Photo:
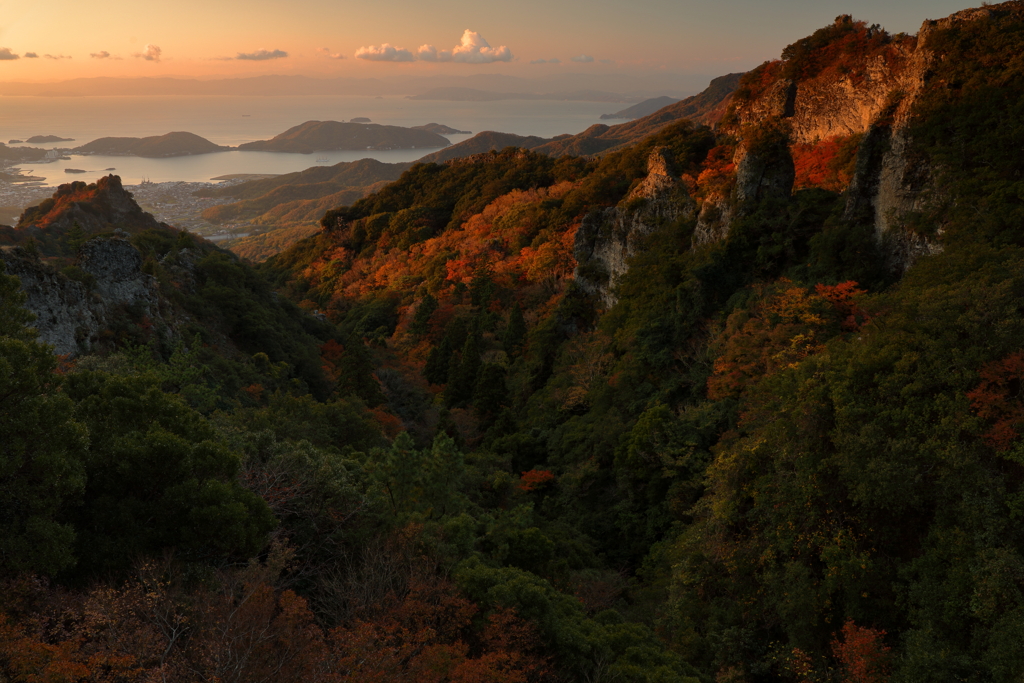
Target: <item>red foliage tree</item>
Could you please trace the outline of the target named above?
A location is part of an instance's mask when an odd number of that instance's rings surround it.
[[[992,423],[991,427],[983,436],[984,440],[997,451],[1007,451],[1020,435],[1018,430],[1024,419],[1024,401],[1021,396],[1021,389],[1024,384],[1024,351],[1017,351],[1001,359],[985,365],[979,372],[982,381],[976,388],[966,394],[971,403],[972,407],[978,416]]]
[[[842,631],[842,640],[834,639],[832,643],[833,654],[843,667],[844,676],[843,680],[848,683],[883,683],[889,679],[889,657],[890,649],[883,641],[886,631],[858,626],[850,619],[844,624]]]

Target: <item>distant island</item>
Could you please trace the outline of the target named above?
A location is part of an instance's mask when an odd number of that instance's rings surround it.
[[[40,143],[67,142],[74,141],[74,138],[68,138],[52,135],[36,135],[27,139],[26,143],[31,143],[35,144]],[[11,141],[12,145],[15,141]]]
[[[350,120],[350,122],[355,123],[370,123],[371,121],[372,120],[366,117],[355,117]]]
[[[635,119],[650,115],[666,106],[673,104],[679,100],[665,96],[645,100],[625,109],[612,114],[604,114],[600,116],[600,120],[617,119]]]
[[[461,131],[442,124],[434,123],[430,123],[419,126],[413,126],[412,129],[417,130],[423,130],[441,135],[471,134],[471,131]]]
[[[467,101],[534,100],[575,101],[610,102],[638,102],[639,98],[631,97],[609,92],[593,90],[582,90],[564,93],[512,93],[488,91],[471,88],[459,87],[438,87],[421,94],[407,96],[407,99],[418,100]]]
[[[329,121],[308,121],[286,131],[270,140],[258,141],[239,145],[238,149],[242,151],[266,151],[310,154],[317,151],[358,150],[433,149],[447,147],[450,143],[445,137],[429,131],[387,125]]]
[[[72,150],[73,153],[84,155],[103,155],[134,156],[150,158],[160,158],[192,155],[223,151],[229,151],[231,147],[219,146],[197,135],[187,132],[172,132],[164,135],[141,138],[127,137],[107,137],[98,139]]]
[[[16,139],[12,139],[11,141],[10,139],[8,144],[22,144],[25,142],[24,141]]]

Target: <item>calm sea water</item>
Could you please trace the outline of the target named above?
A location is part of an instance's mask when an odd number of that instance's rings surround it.
[[[454,102],[412,100],[396,97],[224,97],[0,97],[0,142],[36,135],[53,135],[74,138],[74,142],[33,145],[44,148],[77,146],[104,136],[143,137],[175,131],[189,131],[224,146],[270,138],[308,120],[347,120],[362,116],[381,124],[411,126],[434,122],[475,133],[487,130],[548,137],[564,133],[576,134],[599,121],[599,116],[622,107],[613,103],[540,101]],[[93,180],[112,166],[127,185],[146,177],[155,182],[179,180],[197,182],[232,173],[289,173],[317,165],[317,157],[327,157],[329,164],[370,157],[386,162],[414,161],[431,150],[383,151],[329,152],[310,155],[252,152],[230,152],[166,159],[144,159],[132,157],[75,156],[69,161],[23,165],[24,169],[47,179],[48,185],[76,180]],[[86,174],[65,174],[64,168],[84,169]],[[468,134],[448,137],[454,143],[469,138]]]

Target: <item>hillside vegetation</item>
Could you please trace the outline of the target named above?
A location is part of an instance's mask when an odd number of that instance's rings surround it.
[[[640,141],[593,158],[512,148],[410,167],[384,188],[325,213],[319,231],[252,269],[211,247],[192,270],[181,260],[188,237],[131,237],[153,260],[164,292],[188,307],[193,331],[227,329],[236,352],[207,343],[171,345],[138,333],[69,365],[36,341],[13,277],[0,274],[0,440],[8,445],[0,471],[0,673],[14,681],[76,676],[76,680],[474,681],[628,681],[636,683],[1018,681],[1024,674],[1024,439],[1024,230],[1024,59],[1024,2],[1013,1],[926,22],[918,36],[893,35],[847,16],[784,49],[782,56],[743,77],[716,130],[689,120],[671,122]]]

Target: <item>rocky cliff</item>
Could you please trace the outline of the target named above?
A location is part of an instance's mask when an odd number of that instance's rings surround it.
[[[666,147],[653,149],[648,159],[647,175],[618,205],[590,213],[583,220],[576,234],[573,253],[577,263],[574,275],[577,284],[586,292],[597,296],[605,308],[610,308],[617,300],[614,290],[619,279],[628,269],[627,259],[636,253],[643,239],[662,226],[679,219],[692,217],[696,207],[683,182],[672,170],[671,153]]]
[[[113,326],[117,317],[124,315],[160,323],[170,309],[169,304],[160,297],[156,279],[142,272],[142,255],[122,235],[111,238],[97,238],[84,243],[76,263],[78,279],[73,279],[40,261],[22,248],[4,249],[0,254],[8,273],[17,276],[27,297],[25,306],[37,316],[34,325],[42,342],[53,345],[55,353],[73,356],[91,349],[101,341],[101,335]]]
[[[911,131],[916,105],[924,92],[935,84],[937,67],[945,57],[934,49],[931,38],[937,31],[989,20],[1010,13],[1024,13],[1020,2],[1011,2],[963,11],[940,20],[926,20],[917,36],[893,35],[845,15],[837,18],[834,24],[786,48],[781,59],[763,64],[743,78],[722,122],[721,131],[741,139],[735,160],[736,182],[734,194],[710,193],[702,204],[695,241],[698,245],[726,238],[738,204],[747,199],[760,166],[744,156],[743,141],[752,131],[772,122],[784,126],[793,145],[811,145],[852,135],[862,135],[855,173],[847,192],[846,221],[870,221],[886,251],[889,268],[901,273],[921,255],[941,249],[937,242],[906,230],[906,217],[923,210],[930,198],[935,170],[928,159],[917,153]],[[778,193],[786,183],[787,170],[772,180],[775,189],[763,188]]]

